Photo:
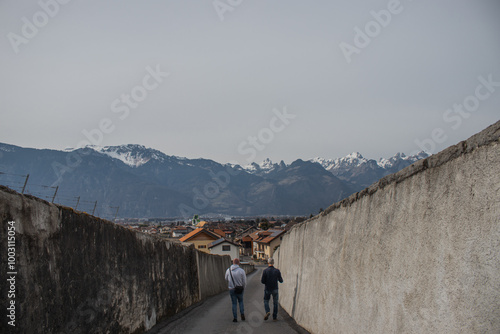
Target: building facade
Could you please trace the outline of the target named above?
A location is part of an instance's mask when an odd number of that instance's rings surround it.
[[[208,248],[211,254],[224,255],[228,255],[230,256],[232,260],[236,258],[239,258],[240,250],[241,246],[237,244],[224,238],[221,238],[213,242],[208,245]]]
[[[211,243],[221,238],[217,235],[205,229],[201,228],[198,228],[183,237],[179,239],[181,242],[185,242],[193,244],[196,249],[202,251],[206,253],[210,253],[208,246]]]

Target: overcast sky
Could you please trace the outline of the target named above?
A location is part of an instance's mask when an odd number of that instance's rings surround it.
[[[500,119],[500,0],[466,0],[314,1],[282,0],[130,1],[60,0],[64,5],[51,0],[34,1],[5,0],[0,2],[0,25],[2,38],[0,43],[0,101],[1,109],[0,142],[27,147],[62,149],[84,144],[89,132],[93,142],[101,145],[140,144],[160,150],[166,154],[244,164],[266,158],[289,163],[298,158],[336,158],[357,151],[369,158],[389,157],[400,151],[409,154],[424,149],[435,153],[468,137]]]

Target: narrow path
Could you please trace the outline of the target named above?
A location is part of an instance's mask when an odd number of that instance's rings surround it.
[[[169,321],[157,325],[147,334],[196,334],[200,333],[207,334],[225,333],[266,334],[295,333],[304,334],[309,333],[298,326],[292,318],[280,307],[278,314],[278,321],[274,321],[270,318],[267,322],[263,320],[265,314],[263,302],[264,288],[260,281],[262,270],[266,267],[256,267],[256,270],[247,276],[247,286],[244,296],[244,301],[246,321],[242,321],[238,318],[237,324],[232,322],[233,318],[231,308],[231,302],[228,291],[209,298],[203,302],[189,310],[179,318],[173,321]],[[270,304],[272,311],[272,300]]]

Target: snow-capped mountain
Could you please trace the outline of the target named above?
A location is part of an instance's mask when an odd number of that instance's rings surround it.
[[[428,154],[422,151],[415,155],[407,156],[403,153],[398,153],[389,158],[381,158],[377,161],[373,159],[364,158],[359,152],[354,152],[344,157],[332,159],[327,159],[319,157],[309,160],[310,162],[319,164],[325,169],[336,175],[345,171],[359,168],[365,166],[369,166],[376,169],[389,170],[396,168],[394,172],[400,169],[402,163],[406,166],[429,156]],[[275,171],[289,166],[282,161],[278,164],[267,158],[260,163],[252,163],[242,168],[252,174],[268,174]]]
[[[426,152],[420,152],[415,155],[407,156],[403,153],[398,153],[389,158],[381,158],[377,161],[373,159],[368,159],[364,157],[358,152],[354,152],[344,157],[332,159],[327,159],[319,157],[307,161],[321,165],[324,169],[340,179],[349,183],[355,190],[359,191],[377,181],[386,175],[394,173],[410,165],[419,160],[429,156]],[[266,177],[272,177],[279,172],[287,169],[292,165],[287,165],[282,161],[278,164],[272,162],[269,158],[259,163],[253,163],[242,168],[247,172],[254,175]]]
[[[97,152],[119,160],[131,167],[138,167],[152,160],[164,161],[167,156],[163,153],[157,150],[151,149],[142,145],[128,144],[130,145],[110,146],[86,146]]]
[[[47,191],[56,185],[60,188],[55,202],[69,206],[75,206],[75,198],[80,197],[89,203],[98,201],[104,210],[110,210],[109,215],[113,215],[110,208],[120,205],[120,214],[131,217],[191,216],[195,213],[217,212],[230,215],[237,214],[253,215],[266,214],[310,214],[370,185],[386,175],[397,171],[428,155],[424,153],[408,157],[399,153],[393,157],[377,161],[365,158],[357,152],[338,159],[313,159],[309,161],[297,160],[288,165],[283,162],[275,163],[269,159],[243,167],[230,164],[222,164],[206,159],[190,159],[167,155],[159,151],[138,145],[107,146],[103,147],[93,146],[63,151],[25,148],[0,143],[0,183],[14,188],[19,191],[24,180],[23,175],[30,174],[27,193],[49,198]]]
[[[423,151],[422,151],[414,155],[408,156],[407,156],[403,153],[398,153],[392,157],[388,159],[380,158],[377,164],[381,167],[385,169],[389,169],[394,167],[396,165],[401,161],[405,161],[411,164],[419,160],[427,158],[430,155]]]
[[[0,143],[1,152],[0,161],[0,183],[20,192],[25,175],[30,174],[28,186],[25,193],[52,200],[54,186],[59,186],[55,202],[72,207],[76,206],[76,198],[81,198],[77,208],[84,211],[93,210],[92,203],[98,202],[98,214],[113,217],[118,206],[122,217],[190,217],[194,214],[219,213],[229,215],[273,215],[278,214],[309,215],[348,196],[354,191],[351,186],[336,177],[316,163],[298,160],[287,167],[284,163],[275,164],[270,161],[257,165],[260,171],[255,174],[249,173],[237,165],[221,164],[212,160],[179,158],[137,145],[129,145],[109,147],[87,147],[60,151],[56,150],[23,148]]]
[[[396,153],[393,157],[387,158],[380,158],[379,161],[364,158],[359,152],[354,152],[346,156],[341,158],[331,159],[327,159],[319,157],[309,160],[312,162],[320,163],[325,169],[330,171],[338,169],[342,169],[353,168],[361,166],[365,164],[369,164],[374,162],[380,167],[384,169],[389,169],[393,167],[402,161],[409,162],[407,163],[411,164],[430,155],[422,151],[417,154],[411,156],[407,156],[403,153]]]
[[[268,174],[273,172],[284,168],[287,167],[283,160],[278,164],[279,163],[274,163],[268,158],[267,158],[258,164],[256,163],[252,163],[248,165],[243,167],[243,169],[249,173],[253,174],[258,175]]]
[[[365,159],[358,151],[341,158],[331,159],[318,158],[312,159],[309,161],[318,163],[334,175],[354,185],[356,189],[360,190],[367,187],[381,178],[389,174],[394,173],[408,166],[421,159],[428,157],[429,155],[422,151],[415,155],[407,156],[403,153],[398,153],[389,158],[381,158],[377,161],[373,159]]]
[[[333,159],[327,159],[319,157],[309,160],[312,162],[320,163],[325,169],[330,171],[334,169],[346,168],[350,168],[359,166],[368,162],[368,160],[363,157],[359,152],[354,152],[344,157]]]

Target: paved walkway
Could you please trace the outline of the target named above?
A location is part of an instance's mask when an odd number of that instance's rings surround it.
[[[158,324],[147,334],[186,334],[191,333],[196,334],[200,333],[207,334],[224,333],[265,334],[296,333],[303,334],[308,333],[294,322],[283,309],[279,308],[278,321],[273,321],[272,316],[266,321],[263,320],[265,314],[263,302],[264,288],[260,281],[262,271],[266,267],[256,267],[256,270],[247,276],[247,287],[244,294],[244,301],[246,321],[241,321],[238,315],[238,323],[232,323],[233,318],[231,308],[231,303],[229,292],[225,292],[209,298],[198,305],[188,310],[177,319],[173,321],[172,320]],[[272,299],[271,297],[270,306],[272,312]]]

